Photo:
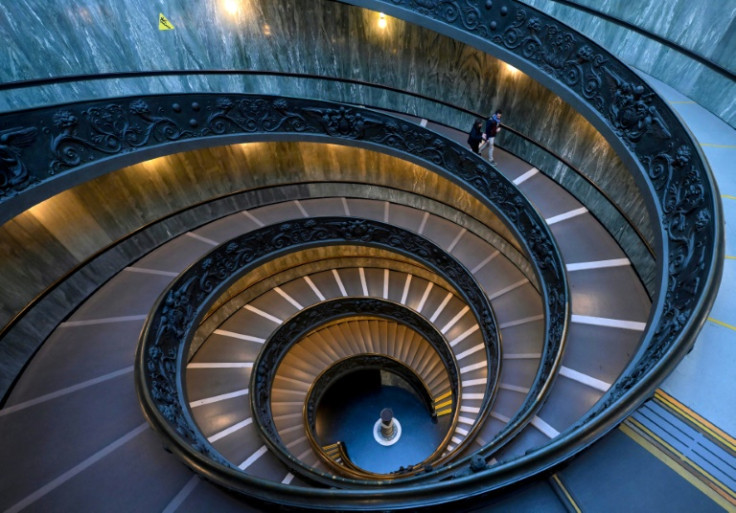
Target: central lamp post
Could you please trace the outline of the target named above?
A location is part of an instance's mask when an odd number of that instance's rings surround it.
[[[390,408],[383,408],[380,413],[380,418],[374,423],[373,431],[374,439],[380,444],[384,446],[389,446],[395,444],[401,436],[402,430],[401,425],[398,420],[394,417],[393,412]]]

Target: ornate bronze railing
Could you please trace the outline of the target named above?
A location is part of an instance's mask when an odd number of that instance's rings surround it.
[[[427,319],[405,307],[385,300],[370,298],[342,298],[319,303],[299,312],[285,322],[269,337],[254,363],[251,377],[250,396],[254,422],[272,451],[291,469],[301,468],[301,474],[316,472],[312,468],[296,458],[284,446],[280,439],[271,410],[271,391],[279,365],[292,346],[299,343],[306,335],[322,326],[338,320],[356,317],[375,317],[387,319],[411,328],[432,346],[444,366],[453,395],[458,398],[461,392],[458,364],[446,339]],[[335,373],[345,372],[345,365],[352,369],[362,364],[367,365],[374,358],[387,359],[381,355],[360,355],[338,363],[328,369],[316,379],[306,399],[304,412],[306,429],[312,429],[315,421],[315,407],[325,388],[337,377]],[[482,329],[486,343],[497,347],[487,347],[489,373],[498,371],[501,362],[496,359],[500,354],[498,333]],[[489,377],[483,411],[478,417],[477,423],[481,423],[491,404],[498,376]],[[457,270],[447,258],[443,263],[422,261],[434,267],[441,275],[448,271],[453,275]],[[466,285],[476,289],[465,300],[482,300],[486,295],[468,279],[460,279]],[[450,428],[442,443],[428,458],[434,461],[438,459],[452,434]],[[425,385],[425,391],[420,393],[430,414],[432,410],[430,394]],[[472,310],[484,314],[487,308],[482,305],[468,303]],[[366,471],[361,477],[367,480],[372,473]],[[457,410],[450,427],[457,422]],[[315,442],[312,447],[316,450],[322,445]],[[330,485],[335,481],[332,477]]]
[[[257,96],[225,96],[200,97],[196,105],[200,121],[188,123],[190,127],[198,127],[197,142],[212,136],[216,142],[267,139],[282,137],[337,142],[376,149],[414,161],[454,180],[498,213],[516,235],[529,255],[545,298],[545,341],[541,367],[529,393],[533,399],[519,415],[530,418],[541,405],[560,360],[568,318],[567,287],[561,259],[544,220],[509,181],[467,149],[417,125],[372,111],[321,102]],[[226,244],[177,279],[155,308],[147,323],[137,357],[137,378],[142,402],[151,423],[171,440],[170,447],[190,464],[201,469],[211,480],[256,496],[286,493],[297,504],[308,496],[321,496],[319,490],[314,490],[314,495],[285,491],[285,487],[248,477],[218,458],[204,438],[197,433],[186,405],[177,394],[186,346],[197,323],[216,294],[234,278],[225,276],[231,272],[242,272],[293,244],[300,247],[327,243],[321,228],[309,221],[297,221],[255,232]],[[345,238],[352,243],[368,243],[364,222],[341,220],[337,223],[347,222]],[[160,114],[146,133],[153,134],[156,127],[164,125],[161,114],[172,106],[163,98],[151,98],[160,108],[146,108]],[[413,258],[429,256],[427,245],[411,243],[415,246],[408,251]],[[160,133],[163,138],[194,137],[190,129]],[[481,326],[495,326],[489,313],[475,312]],[[461,291],[466,284],[457,282],[462,272],[442,275]],[[415,239],[401,235],[394,242],[400,245]],[[357,500],[369,500],[369,493]],[[384,225],[383,230],[396,231]]]
[[[419,262],[447,280],[469,307],[484,341],[488,371],[485,397],[477,418],[482,421],[492,405],[500,373],[500,343],[490,302],[468,271],[442,249],[418,235],[380,222],[341,217],[304,219],[265,227],[243,235],[219,246],[177,278],[159,300],[145,326],[137,357],[139,396],[153,424],[171,437],[173,428],[179,436],[174,438],[180,446],[197,450],[208,442],[197,432],[180,392],[182,377],[176,368],[170,368],[167,358],[176,355],[176,361],[183,361],[198,322],[221,293],[238,278],[262,263],[287,253],[320,246],[342,244],[377,247],[403,254]],[[373,299],[355,298],[321,303],[300,312],[274,332],[254,363],[250,390],[255,423],[264,434],[264,438],[277,456],[281,457],[290,468],[308,471],[307,479],[333,485],[344,481],[337,476],[316,472],[299,461],[278,443],[278,433],[272,419],[269,399],[274,376],[279,363],[290,346],[328,319],[338,319],[362,314],[381,315],[401,322],[422,333],[449,364],[447,368],[459,392],[456,362],[444,339],[420,316],[404,308],[397,310],[393,304]],[[201,454],[208,456],[213,452],[209,449]],[[370,483],[350,482],[355,485]]]
[[[532,473],[532,460],[550,465],[581,449],[602,435],[643,401],[692,346],[714,300],[723,266],[723,240],[721,207],[715,183],[699,147],[665,101],[637,74],[601,47],[553,18],[516,0],[345,0],[350,4],[377,10],[427,27],[499,57],[520,69],[557,93],[585,116],[606,138],[629,168],[647,199],[651,217],[659,222],[654,248],[658,256],[659,276],[656,284],[652,311],[640,349],[618,379],[586,416],[543,448],[512,463],[499,465],[482,473],[496,484],[487,483],[489,489],[512,481],[524,467]]]

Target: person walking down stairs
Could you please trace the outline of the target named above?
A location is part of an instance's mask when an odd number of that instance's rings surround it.
[[[489,147],[488,152],[488,159],[490,163],[495,164],[493,154],[495,138],[501,129],[501,122],[502,112],[499,108],[486,122],[485,131],[482,137],[484,141],[480,147],[480,152],[487,146]]]

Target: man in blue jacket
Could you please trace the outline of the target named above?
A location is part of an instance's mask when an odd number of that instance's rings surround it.
[[[485,146],[489,146],[488,155],[488,159],[492,164],[496,164],[493,158],[493,154],[495,138],[498,133],[501,129],[501,123],[502,111],[499,109],[487,120],[483,137],[484,142],[481,144],[480,148],[481,152]]]

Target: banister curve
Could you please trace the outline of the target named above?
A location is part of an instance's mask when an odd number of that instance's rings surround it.
[[[561,96],[586,117],[612,145],[629,169],[645,195],[652,218],[659,222],[654,250],[659,259],[659,273],[649,320],[640,349],[619,378],[587,415],[538,453],[551,461],[560,461],[560,448],[578,437],[584,447],[601,436],[645,399],[692,346],[715,298],[723,267],[724,242],[721,206],[712,173],[697,143],[667,103],[634,71],[602,47],[554,18],[517,0],[346,0],[345,3],[383,12],[459,40],[509,62]]]
[[[716,187],[701,151],[672,110],[645,82],[608,52],[551,18],[515,0],[346,0],[352,4],[373,7],[455,37],[484,50],[496,52],[559,93],[588,117],[620,154],[646,195],[652,216],[658,224],[655,252],[659,258],[659,275],[653,308],[640,349],[620,377],[586,416],[547,445],[521,458],[490,468],[459,462],[430,477],[444,476],[445,481],[382,489],[380,508],[431,504],[483,493],[509,485],[554,466],[596,441],[642,401],[690,348],[712,305],[722,270],[724,249],[721,208]],[[118,166],[129,156],[151,155],[199,143],[283,138],[344,142],[387,152],[417,161],[440,172],[457,165],[455,178],[491,203],[504,219],[515,225],[531,256],[542,283],[548,321],[559,327],[545,333],[551,339],[563,338],[567,319],[564,268],[554,245],[546,245],[549,229],[517,204],[518,198],[480,162],[465,151],[417,127],[398,127],[400,122],[350,106],[315,103],[305,108],[299,101],[261,97],[259,105],[237,95],[221,95],[217,103],[210,97],[191,105],[132,103],[123,108],[124,100],[96,104],[83,112],[94,118],[96,107],[122,124],[91,124],[99,139],[77,137],[80,118],[74,115],[74,105],[36,127],[18,125],[12,148],[23,148],[43,131],[58,148],[57,167],[49,167],[50,172],[64,174],[78,162],[81,169],[88,158],[100,162],[112,155],[110,166]],[[313,499],[323,500],[325,509],[367,509],[376,507],[376,497],[364,491],[291,490],[275,484],[260,483],[247,489],[253,496],[278,503],[308,507]],[[172,321],[173,335],[183,336],[176,319],[192,305],[176,303],[183,297],[162,296],[160,313]],[[29,177],[27,163],[20,159],[10,163],[8,196],[16,195],[16,185]],[[174,449],[193,467],[207,476],[212,469],[186,449]],[[157,356],[163,370],[182,369],[178,356],[165,351]],[[237,490],[240,476],[223,466],[217,482]],[[250,104],[262,117],[247,118],[234,111]],[[166,432],[171,436],[191,436],[186,423]],[[186,274],[180,292],[193,289],[197,278]],[[145,413],[159,429],[168,430],[150,409]],[[322,132],[305,130],[304,119],[321,126]],[[195,438],[192,448],[205,455],[209,450]],[[148,366],[137,360],[136,374],[145,372]],[[402,136],[418,137],[417,146]],[[244,119],[259,125],[255,131]],[[30,191],[38,184],[25,182]],[[291,109],[302,114],[290,118]],[[157,387],[151,397],[164,391]],[[178,386],[164,381],[161,386]]]
[[[386,319],[403,325],[418,333],[433,349],[443,363],[454,397],[459,397],[461,388],[458,363],[446,338],[428,319],[406,307],[384,299],[356,297],[334,299],[318,303],[298,312],[288,319],[269,337],[254,363],[250,386],[250,399],[254,422],[273,451],[294,469],[310,470],[309,466],[291,457],[280,442],[270,403],[270,391],[281,362],[290,349],[297,344],[308,334],[324,324],[357,316],[365,316]],[[500,354],[500,341],[497,333],[493,333],[495,340],[486,340],[490,344],[499,344],[499,347],[487,350],[487,359],[490,375],[492,368],[498,369],[499,361],[493,361],[492,356]],[[483,411],[488,412],[494,395],[498,376],[493,376],[486,387]],[[311,423],[314,413],[306,406],[305,416]],[[434,461],[439,458],[441,447],[429,457]],[[455,410],[451,427],[455,426],[459,412]],[[477,299],[484,296],[479,289],[472,297]],[[451,435],[451,429],[442,443],[446,445]],[[482,421],[479,415],[476,425]]]
[[[381,151],[415,161],[440,173],[464,187],[496,212],[516,234],[529,255],[545,296],[545,339],[541,377],[532,385],[533,409],[542,405],[549,379],[553,376],[560,361],[568,319],[567,286],[561,258],[547,226],[539,214],[509,181],[467,149],[417,125],[375,112],[352,107],[321,102],[257,96],[231,96],[225,97],[208,97],[205,105],[213,128],[218,134],[248,130],[251,136],[298,135],[300,139],[314,140],[317,134],[336,142],[340,141]],[[179,374],[182,365],[177,346],[184,343],[197,317],[195,305],[207,301],[207,294],[211,293],[215,258],[206,258],[201,269],[188,270],[159,301],[146,325],[137,357],[136,372],[140,395],[150,422],[168,438],[179,441],[169,447],[189,464],[220,484],[259,497],[273,493],[286,494],[275,502],[283,502],[288,496],[294,505],[306,497],[323,496],[320,490],[299,491],[253,479],[244,481],[243,475],[214,458],[199,456],[208,451],[206,441],[191,432],[188,416],[175,413],[179,408],[187,408],[176,398],[176,377],[164,378],[163,374]],[[266,241],[261,234],[241,253],[249,259],[258,258],[256,248],[264,247]],[[293,222],[280,227],[290,236],[277,239],[286,241],[291,237],[311,239]],[[163,337],[171,341],[161,347],[144,342],[158,340]],[[143,386],[148,371],[160,376]],[[398,487],[390,495],[398,497],[406,493]],[[369,487],[361,497],[358,501],[369,500]],[[363,236],[359,230],[351,237],[357,241]],[[224,245],[237,253],[238,245]],[[453,282],[458,276],[445,276]],[[483,325],[488,321],[477,315]],[[203,271],[207,278],[197,275]],[[200,288],[206,284],[206,293]]]

